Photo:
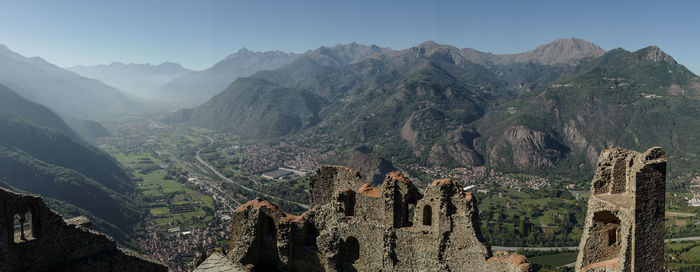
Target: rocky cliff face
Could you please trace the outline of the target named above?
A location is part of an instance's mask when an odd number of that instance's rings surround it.
[[[523,126],[516,126],[508,129],[501,136],[492,138],[485,144],[487,157],[489,158],[489,164],[524,169],[545,169],[554,167],[559,160],[563,158],[567,151],[567,147],[558,142],[554,136],[547,132],[533,130]]]
[[[474,150],[473,140],[480,136],[477,131],[472,128],[466,128],[464,129],[458,129],[448,133],[436,142],[430,149],[427,159],[429,163],[439,166],[473,166],[482,165],[484,162],[482,156]]]

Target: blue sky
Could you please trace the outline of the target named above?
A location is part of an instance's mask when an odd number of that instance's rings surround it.
[[[400,49],[407,48],[427,40],[496,53],[513,53],[527,51],[557,38],[578,37],[595,43],[607,50],[618,47],[635,50],[651,45],[657,45],[696,73],[700,72],[700,1],[663,1],[656,2],[634,1],[489,1],[271,1],[267,0],[245,1],[145,1],[95,1],[34,1],[0,0],[0,42],[25,56],[40,56],[60,66],[87,65],[116,61],[158,64],[167,61],[180,63],[189,68],[204,69],[243,47],[256,51],[279,50],[298,53],[325,45],[356,42]]]

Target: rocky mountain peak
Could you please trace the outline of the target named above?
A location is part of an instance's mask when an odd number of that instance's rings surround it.
[[[461,59],[461,54],[459,49],[455,47],[448,45],[444,45],[437,43],[433,41],[426,41],[412,48],[413,51],[417,51],[420,55],[429,56],[437,54],[445,56],[453,59]]]
[[[661,62],[659,61],[675,64],[677,63],[674,58],[664,52],[656,45],[654,45],[641,49],[635,53],[643,59],[644,59],[656,62]]]
[[[254,52],[248,49],[246,48],[248,47],[244,47],[240,49],[235,53],[238,54],[250,54],[254,53]]]
[[[568,38],[566,39],[558,39],[548,44],[538,46],[538,47],[533,50],[520,54],[515,55],[515,62],[526,62],[530,61],[543,64],[554,65],[558,64],[573,65],[584,59],[601,56],[606,52],[597,45],[581,39],[573,38]]]
[[[433,41],[426,41],[415,47],[422,48],[426,48],[426,49],[430,48],[434,48],[440,46],[442,46],[441,45]]]

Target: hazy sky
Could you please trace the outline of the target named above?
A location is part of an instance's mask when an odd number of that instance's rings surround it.
[[[607,50],[618,47],[635,50],[651,45],[657,45],[696,73],[700,73],[700,1],[661,1],[655,2],[633,1],[419,1],[337,1],[333,0],[313,1],[174,1],[125,1],[64,1],[0,0],[0,43],[25,56],[40,56],[61,66],[101,64],[114,61],[158,64],[167,61],[177,62],[189,68],[204,69],[243,47],[256,51],[279,50],[298,53],[321,46],[355,41],[364,44],[375,44],[396,49],[407,48],[427,40],[496,53],[523,52],[558,38],[577,37],[596,43]]]

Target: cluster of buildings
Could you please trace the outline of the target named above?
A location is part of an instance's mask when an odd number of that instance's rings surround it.
[[[241,149],[244,153],[244,160],[241,167],[249,173],[258,173],[265,170],[270,169],[284,165],[292,165],[302,169],[314,169],[319,166],[320,162],[325,160],[333,155],[334,151],[321,151],[321,148],[316,148],[306,147],[302,142],[295,140],[289,141],[282,141],[276,144],[272,145],[258,143],[252,144]]]
[[[493,169],[488,169],[484,166],[476,166],[469,168],[459,167],[461,168],[432,167],[428,167],[416,165],[411,165],[410,168],[421,171],[432,177],[439,178],[449,178],[462,183],[485,185],[490,185],[495,184],[518,190],[526,188],[533,189],[539,189],[551,185],[551,180],[543,177],[515,177],[496,171]]]
[[[289,167],[281,167],[276,170],[270,171],[262,174],[261,177],[268,179],[279,179],[281,180],[288,179],[294,176],[294,175],[303,177],[307,175],[309,171],[308,170],[303,168]]]
[[[138,240],[139,248],[145,251],[153,258],[168,266],[169,271],[178,272],[192,271],[191,263],[195,259],[204,251],[216,248],[220,241],[227,241],[230,236],[230,215],[218,214],[217,219],[210,223],[205,227],[197,229],[183,230],[178,227],[174,227],[167,230],[160,229],[154,222],[148,222],[145,229],[147,233],[145,237]]]
[[[693,197],[694,198],[688,199],[688,205],[694,207],[700,207],[700,176],[695,176],[695,177],[691,179],[691,181],[690,190],[694,192]]]

